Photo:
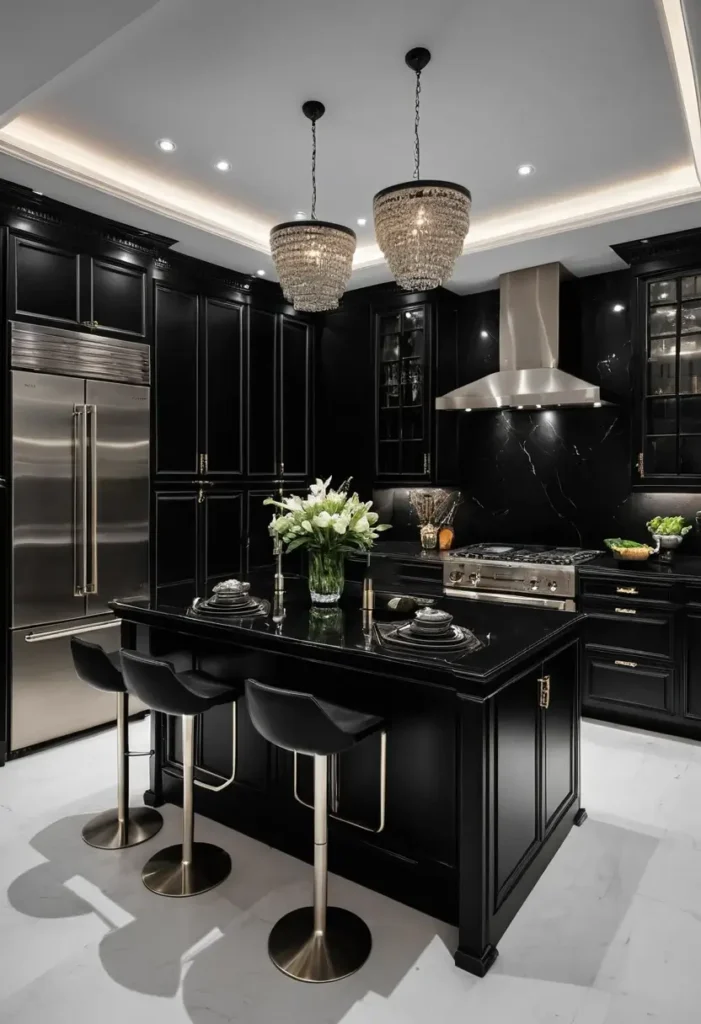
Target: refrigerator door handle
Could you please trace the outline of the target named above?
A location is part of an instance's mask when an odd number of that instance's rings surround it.
[[[115,618],[110,620],[77,627],[43,632],[29,633],[24,636],[25,643],[35,643],[54,640],[108,628],[112,628],[121,625],[121,619]]]
[[[89,424],[89,446],[90,454],[89,467],[89,499],[87,512],[90,518],[90,572],[88,577],[86,563],[86,579],[85,594],[98,594],[98,500],[97,439],[97,406],[92,404],[86,406],[86,420]]]
[[[75,428],[75,523],[74,549],[75,553],[75,577],[74,596],[84,596],[87,591],[87,541],[88,494],[87,469],[87,407],[83,404],[75,404],[74,408]]]

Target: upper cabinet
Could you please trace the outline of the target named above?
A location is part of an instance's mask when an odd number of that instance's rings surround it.
[[[137,264],[126,253],[124,259],[93,254],[11,232],[9,250],[8,314],[11,319],[27,320],[70,329],[84,329],[134,340],[146,339],[148,327],[147,281],[148,277],[146,266]]]
[[[253,479],[304,479],[312,473],[312,329],[309,323],[299,318],[262,309],[251,308],[247,352],[248,382],[248,406],[246,440],[246,474]]]
[[[231,478],[271,481],[282,476],[301,480],[311,473],[311,328],[308,322],[246,302],[228,301],[160,282],[155,285],[155,474],[161,478],[224,481]]]
[[[242,448],[244,401],[243,374],[243,343],[246,308],[242,303],[225,302],[157,283],[155,290],[155,342],[154,365],[155,407],[155,471],[157,476],[217,479],[240,476],[242,472]]]
[[[430,479],[432,472],[432,411],[431,361],[431,305],[422,304],[379,311],[374,313],[376,366],[375,375],[376,474],[378,479],[391,478]]]
[[[633,298],[634,364],[637,368],[634,379],[634,483],[637,488],[670,489],[676,490],[695,489],[701,484],[701,232],[693,231],[616,246],[614,250],[632,265],[635,283]]]

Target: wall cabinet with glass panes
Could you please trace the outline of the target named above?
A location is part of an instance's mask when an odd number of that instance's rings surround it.
[[[681,481],[691,484],[701,482],[701,267],[697,270],[641,280],[639,298],[644,311],[645,361],[645,378],[643,382],[641,420],[641,449],[637,457],[637,468],[640,479],[647,482],[678,486]]]
[[[415,480],[429,480],[432,474],[432,463],[431,307],[428,303],[374,312],[376,365],[375,375],[376,475],[378,479],[404,478]]]

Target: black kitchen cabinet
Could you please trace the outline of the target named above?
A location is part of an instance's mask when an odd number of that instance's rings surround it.
[[[312,392],[312,333],[310,323],[285,314],[252,307],[248,340],[247,476],[251,478],[282,479],[304,479],[311,473]]]
[[[249,572],[253,569],[272,566],[274,562],[273,541],[268,530],[273,515],[277,510],[272,506],[264,504],[266,497],[278,497],[279,487],[271,486],[267,488],[254,488],[246,492],[246,527],[244,571]],[[306,566],[306,552],[303,548],[283,557],[283,569],[285,573],[303,574]],[[296,495],[306,497],[306,489],[284,489],[285,496]]]
[[[375,345],[375,393],[376,479],[408,478],[414,480],[431,479],[433,426],[432,349],[432,308],[428,303],[377,310],[374,315]]]
[[[147,316],[148,310],[147,298],[148,274],[146,265],[135,263],[127,253],[123,259],[81,251],[79,246],[74,247],[12,233],[10,237],[9,260],[8,314],[11,319],[28,320],[70,329],[87,329],[99,334],[115,335],[131,340],[145,340],[148,332]]]
[[[496,696],[494,704],[494,745],[501,752],[494,766],[489,798],[493,808],[493,833],[490,839],[496,852],[496,874],[493,880],[496,917],[511,890],[525,873],[545,841],[575,801],[579,790],[580,736],[579,732],[580,692],[578,682],[578,646],[572,642],[526,673]]]
[[[627,709],[641,715],[649,715],[659,722],[660,716],[674,715],[675,705],[674,683],[675,675],[673,666],[623,652],[612,654],[589,649],[586,656],[584,689],[586,710],[590,710],[595,705],[621,710]]]
[[[243,304],[218,300],[157,282],[155,289],[155,476],[217,479],[240,476],[242,469],[244,399],[243,342],[247,311]]]
[[[224,579],[241,576],[244,538],[243,495],[241,491],[204,484],[195,488],[169,490],[164,488],[155,490],[152,515],[154,546],[152,591],[158,602],[164,604],[176,599],[190,601],[197,596],[209,596],[214,585]]]
[[[701,588],[689,588],[689,598],[685,618],[685,661],[683,678],[684,682],[682,695],[681,712],[684,718],[691,724],[695,723],[701,735]]]
[[[701,483],[701,241],[697,230],[614,246],[615,251],[632,265],[634,277],[633,307],[634,379],[634,486],[638,489],[696,489]]]

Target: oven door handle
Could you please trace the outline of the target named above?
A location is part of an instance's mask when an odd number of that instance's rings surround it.
[[[445,587],[444,594],[448,597],[463,598],[490,603],[511,604],[563,611],[575,611],[575,604],[573,599],[554,599],[527,595],[487,592]]]

